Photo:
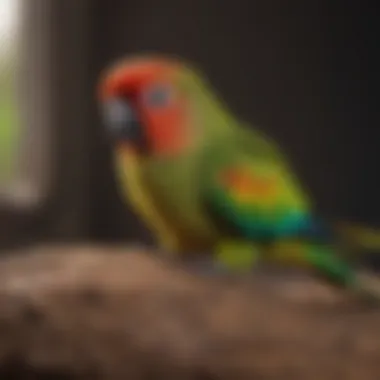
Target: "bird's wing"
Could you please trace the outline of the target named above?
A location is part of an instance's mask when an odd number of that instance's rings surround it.
[[[285,170],[274,163],[263,160],[252,159],[252,157],[242,155],[231,162],[224,162],[213,169],[208,175],[206,191],[206,202],[212,215],[222,224],[230,228],[243,237],[247,238],[258,239],[264,235],[290,233],[293,226],[297,225],[307,213],[308,205],[301,192]]]

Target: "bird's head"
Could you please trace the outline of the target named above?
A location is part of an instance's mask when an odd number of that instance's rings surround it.
[[[178,59],[165,57],[151,56],[144,56],[125,60],[106,71],[100,82],[99,89],[99,95],[106,126],[114,144],[115,149],[124,151],[129,150],[140,156],[150,157],[175,156],[193,146],[199,137],[204,136],[214,128],[223,129],[223,120],[218,120],[218,108],[211,95],[207,90],[203,80],[195,70]]]
[[[185,149],[189,142],[189,134],[191,114],[189,96],[182,91],[180,75],[183,70],[182,64],[175,59],[151,57],[144,57],[124,61],[107,71],[100,84],[99,92],[105,124],[114,143],[115,148],[123,150],[131,150],[137,154],[149,156],[175,155]]]

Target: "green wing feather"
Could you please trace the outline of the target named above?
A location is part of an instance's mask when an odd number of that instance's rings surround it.
[[[243,163],[221,167],[210,180],[208,200],[214,215],[219,218],[241,238],[256,243],[267,243],[271,251],[271,257],[279,261],[300,264],[310,267],[319,275],[339,285],[350,286],[356,283],[354,269],[339,256],[333,247],[323,243],[319,244],[300,237],[303,231],[307,232],[313,221],[306,203],[299,196],[298,191],[293,184],[288,182],[275,171],[270,170],[268,166],[260,163],[247,165]],[[233,255],[232,251],[229,255]]]
[[[278,162],[279,156],[268,155],[270,146],[260,145],[261,150],[259,155],[249,153],[243,149],[236,150],[232,147],[225,147],[223,154],[214,153],[213,159],[210,158],[206,180],[205,193],[206,203],[216,223],[225,228],[226,233],[235,238],[252,242],[254,244],[261,243],[272,248],[272,257],[279,258],[284,262],[289,262],[308,266],[322,276],[340,285],[354,284],[354,269],[337,255],[334,247],[324,242],[319,243],[312,238],[313,229],[315,222],[309,203],[298,184],[287,169],[286,165]]]
[[[261,240],[281,238],[290,235],[294,235],[296,230],[309,219],[308,205],[301,192],[285,170],[272,162],[261,159],[252,158],[248,155],[236,154],[231,161],[220,162],[208,176],[207,197],[207,202],[213,212],[225,220],[243,236],[248,239]]]

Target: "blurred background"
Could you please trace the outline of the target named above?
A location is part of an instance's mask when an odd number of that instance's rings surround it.
[[[334,217],[380,227],[380,208],[378,174],[380,136],[378,102],[378,16],[369,2],[316,0],[302,1],[249,0],[245,1],[165,0],[160,1],[144,0],[0,0],[0,181],[1,185],[0,250],[45,241],[84,241],[112,242],[136,240],[151,241],[151,237],[120,200],[115,184],[109,151],[95,103],[95,87],[100,71],[116,59],[128,54],[149,51],[176,54],[196,64],[207,74],[216,89],[237,115],[254,125],[259,125],[280,143],[293,162],[298,173],[322,212]]]

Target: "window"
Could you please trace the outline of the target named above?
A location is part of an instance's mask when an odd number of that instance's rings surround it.
[[[30,42],[25,39],[28,26],[25,11],[25,0],[0,0],[0,7],[0,181],[1,187],[0,196],[9,202],[21,207],[33,205],[38,198],[37,195],[41,195],[36,171],[42,151],[37,145],[32,152],[26,144],[36,134],[40,137],[38,131],[32,130],[34,124],[33,119],[26,122],[28,109],[37,98],[37,93],[34,100],[26,90],[27,82],[26,77],[30,72],[31,68],[29,58],[25,59],[26,51],[26,45]]]
[[[97,61],[91,55],[93,45],[90,39],[93,24],[88,20],[96,3],[92,1],[0,0],[0,25],[5,32],[0,37],[4,60],[1,78],[8,86],[0,93],[3,97],[0,101],[2,115],[0,156],[1,160],[0,215],[0,249],[33,241],[53,238],[66,240],[81,238],[87,234],[91,171],[89,162],[93,143],[91,137],[97,134],[95,127],[97,120],[94,102],[94,78],[98,74],[93,68]]]
[[[1,0],[0,3],[0,145],[0,161],[1,165],[0,176],[0,182],[9,182],[15,174],[16,167],[17,147],[17,142],[19,134],[18,109],[16,95],[16,83],[19,40],[19,14],[18,10],[19,2],[16,0]]]

